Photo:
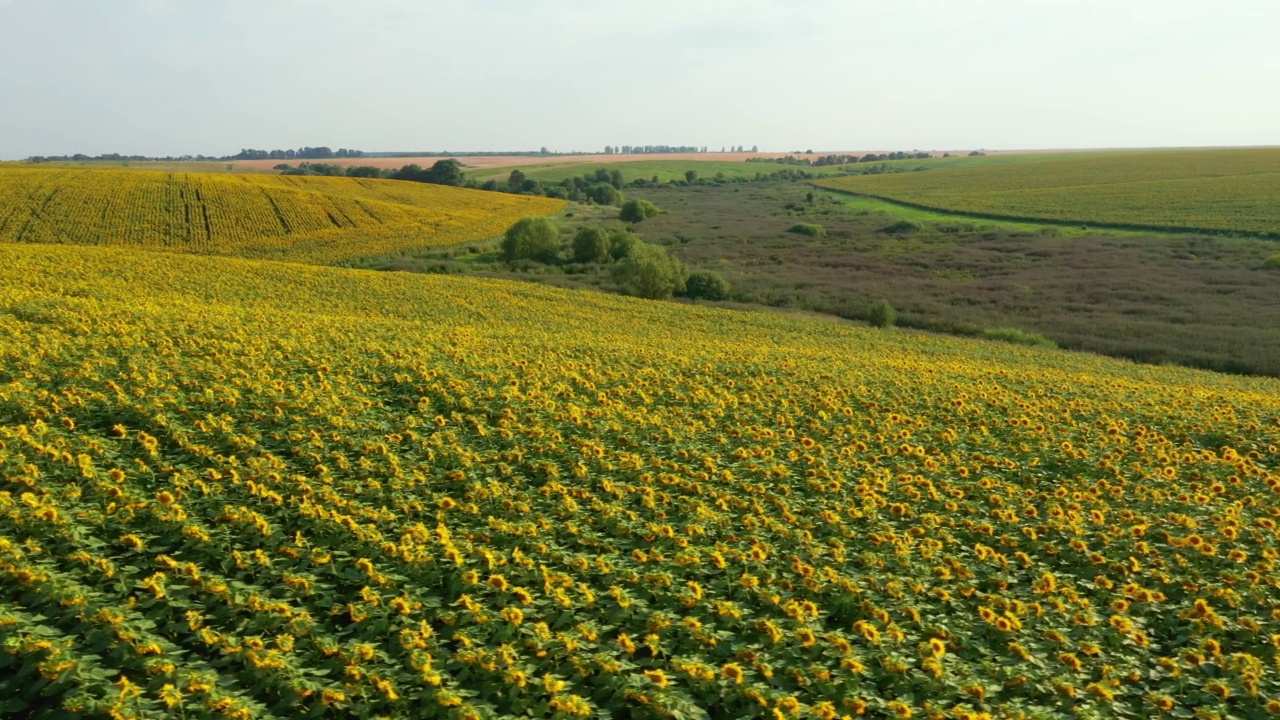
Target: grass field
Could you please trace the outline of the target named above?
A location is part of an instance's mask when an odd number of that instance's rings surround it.
[[[973,336],[995,328],[1013,327],[1043,335],[1063,346],[1150,363],[1174,363],[1222,371],[1280,376],[1280,272],[1267,268],[1267,258],[1280,253],[1274,241],[1258,238],[1087,231],[1078,227],[966,219],[790,182],[717,187],[628,189],[628,197],[648,199],[667,211],[634,227],[647,241],[663,245],[694,269],[720,272],[733,286],[732,301],[741,305],[826,314],[864,322],[873,301],[886,298],[898,311],[900,323],[914,328]],[[364,267],[486,275],[543,282],[568,287],[616,290],[609,265],[506,265],[493,243],[366,260]],[[574,217],[563,223],[566,243],[578,224],[599,224],[617,213],[588,206],[574,208]],[[822,225],[827,237],[812,238],[787,232],[797,222]]]
[[[482,239],[501,234],[512,221],[526,215],[553,214],[564,206],[560,201],[401,182],[339,178],[164,173],[116,170],[0,168],[0,241],[137,246],[179,252],[244,256],[329,264],[360,257]]]
[[[1280,149],[1255,149],[1160,151],[1075,155],[993,157],[958,160],[949,168],[942,159],[937,172],[838,178],[819,181],[822,186],[926,207],[978,216],[1119,227],[1206,232],[1236,232],[1280,237],[1280,208],[1273,200],[1280,194]]]
[[[1280,382],[1134,365],[1090,356],[478,279],[370,272],[112,248],[0,243],[0,702],[11,717],[58,717],[57,708],[93,716],[164,718],[860,717],[1113,717],[1191,711],[1248,719],[1280,708],[1280,580]]]
[[[507,167],[489,170],[475,170],[468,173],[469,178],[482,182],[489,179],[504,181],[512,171],[518,169],[532,179],[552,183],[600,170],[621,172],[627,182],[637,179],[649,180],[657,176],[659,182],[665,183],[671,180],[686,180],[686,171],[692,170],[697,172],[699,178],[710,179],[721,173],[727,179],[752,178],[761,173],[767,174],[782,169],[798,169],[817,174],[834,174],[835,170],[768,163],[729,162],[702,160],[651,160],[610,163],[606,162],[522,166],[517,168]]]

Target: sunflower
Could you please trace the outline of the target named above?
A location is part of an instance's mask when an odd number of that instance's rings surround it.
[[[663,671],[659,669],[654,669],[652,670],[645,670],[643,674],[648,680],[659,688],[666,688],[670,682]]]

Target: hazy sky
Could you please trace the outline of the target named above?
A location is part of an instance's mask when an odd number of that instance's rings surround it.
[[[0,0],[0,159],[62,153],[231,154],[243,147],[278,148],[321,145],[377,150],[600,149],[607,144],[759,145],[762,150],[1037,148],[1280,144],[1280,0],[647,0],[640,2],[509,0]]]

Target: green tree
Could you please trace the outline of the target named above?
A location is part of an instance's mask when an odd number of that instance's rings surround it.
[[[575,235],[572,242],[573,258],[575,262],[584,263],[604,263],[613,260],[610,250],[610,234],[606,229],[599,227],[583,227]]]
[[[640,238],[625,228],[619,227],[609,229],[609,242],[610,254],[614,260],[620,260],[630,255],[631,253],[638,245],[642,244]]]
[[[622,193],[610,184],[606,182],[602,182],[590,186],[585,192],[586,196],[598,205],[616,205],[622,202]]]
[[[615,269],[615,277],[625,292],[634,296],[651,299],[666,299],[684,291],[687,277],[687,271],[683,263],[669,255],[664,247],[643,243],[639,243],[631,252]]]
[[[873,302],[868,311],[868,321],[873,327],[884,328],[891,327],[896,324],[897,316],[895,308],[886,300],[881,299]]]
[[[698,174],[696,170],[690,169],[685,172],[685,178],[688,183],[692,184],[698,180]]]
[[[424,175],[423,181],[429,183],[453,186],[461,186],[465,184],[465,175],[462,170],[461,162],[450,158],[437,161]]]
[[[619,217],[622,221],[630,223],[638,223],[648,218],[656,216],[662,212],[654,203],[646,200],[631,200],[624,203],[621,207]]]
[[[516,169],[511,171],[508,177],[507,184],[508,191],[512,193],[520,193],[526,180],[526,175],[521,170]]]
[[[554,223],[546,218],[529,217],[520,219],[508,229],[501,244],[503,258],[508,261],[528,259],[551,262],[557,259],[561,244],[558,231]]]
[[[687,280],[684,295],[692,299],[723,300],[728,299],[731,288],[730,284],[718,273],[707,271],[701,271],[690,274]]]

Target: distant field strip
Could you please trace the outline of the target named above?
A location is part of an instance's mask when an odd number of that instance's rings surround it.
[[[918,173],[845,177],[817,181],[820,186],[938,210],[1005,219],[1080,223],[1120,227],[1280,235],[1280,149],[1171,151],[1091,155],[1086,157],[1046,156],[1038,161],[983,164]]]
[[[521,216],[552,214],[564,206],[560,201],[405,182],[340,178],[163,173],[157,172],[57,169],[0,169],[0,242],[15,242],[133,246],[179,252],[332,264],[360,257],[463,242],[495,236]]]
[[[627,182],[639,179],[648,180],[654,178],[663,183],[673,180],[684,180],[686,171],[695,171],[700,178],[710,179],[721,173],[726,179],[752,178],[761,173],[768,174],[784,169],[803,170],[813,173],[834,173],[832,169],[821,167],[798,166],[759,162],[754,163],[680,159],[666,160],[626,161],[609,163],[593,162],[546,165],[533,164],[517,168],[507,167],[474,171],[474,179],[481,181],[492,179],[504,181],[513,170],[520,170],[530,178],[544,182],[553,183],[603,170],[608,171],[619,170]]]

